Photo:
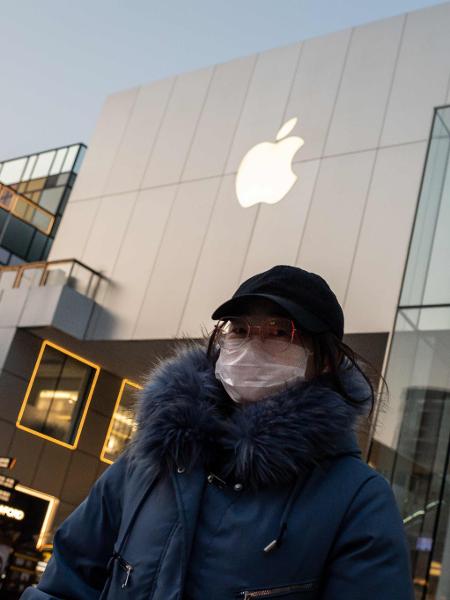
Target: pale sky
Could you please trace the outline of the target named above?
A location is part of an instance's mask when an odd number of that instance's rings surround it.
[[[66,0],[0,0],[0,15],[2,46],[1,61],[0,160],[77,142],[88,144],[104,100],[110,93],[191,70],[352,26],[441,3],[434,0],[220,0]]]

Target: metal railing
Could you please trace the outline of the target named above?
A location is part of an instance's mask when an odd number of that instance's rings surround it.
[[[51,285],[67,285],[75,289],[82,294],[94,300],[101,280],[107,280],[105,276],[89,267],[76,259],[62,259],[60,260],[32,262],[11,266],[0,266],[0,290],[24,287],[33,287]]]
[[[54,224],[55,216],[50,212],[46,210],[28,198],[19,193],[12,188],[0,182],[0,207],[4,209],[23,221],[32,225],[46,235],[50,233]]]

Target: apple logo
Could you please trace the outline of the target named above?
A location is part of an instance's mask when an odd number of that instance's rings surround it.
[[[299,177],[291,170],[291,163],[296,152],[303,146],[304,142],[302,138],[295,136],[286,137],[296,125],[298,118],[294,117],[286,122],[279,130],[276,136],[276,142],[262,142],[252,147],[244,156],[239,166],[236,178],[236,193],[240,204],[244,207],[249,207],[257,203],[275,204],[285,196]]]

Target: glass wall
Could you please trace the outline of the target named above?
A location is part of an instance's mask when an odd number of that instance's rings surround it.
[[[125,447],[136,427],[134,407],[136,402],[136,398],[137,390],[142,387],[126,379],[123,379],[116,403],[112,419],[110,423],[101,455],[101,459],[106,462],[111,463],[115,461]]]
[[[0,202],[0,264],[16,264],[23,261],[29,262],[46,259],[84,156],[86,148],[82,143],[72,145],[6,161],[0,163],[0,183],[8,186],[5,190],[16,191],[23,202],[14,202],[15,210],[9,210],[5,203]],[[36,215],[46,216],[44,225],[50,222],[51,228],[39,226],[29,218],[30,214],[36,221]]]
[[[403,282],[384,375],[389,387],[389,393],[379,407],[368,462],[391,481],[403,518],[409,542],[417,600],[450,600],[450,381],[450,112],[450,106],[435,109],[432,129]]]
[[[17,421],[17,426],[30,432],[70,448],[76,447],[100,369],[92,363],[46,340],[42,345]]]

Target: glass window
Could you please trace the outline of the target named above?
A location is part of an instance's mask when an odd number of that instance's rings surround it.
[[[76,448],[100,369],[98,366],[45,339],[42,345],[17,421],[17,426],[35,434],[70,448]]]
[[[63,173],[58,176],[57,185],[66,185],[70,174],[68,173]]]
[[[53,151],[45,152],[38,155],[36,163],[33,172],[33,178],[37,178],[46,177],[49,173],[52,162],[56,154],[54,150]]]
[[[45,178],[42,178],[38,179],[34,179],[29,181],[26,188],[27,192],[29,192],[43,189],[45,184],[46,180]]]
[[[86,146],[79,146],[79,151],[77,156],[76,161],[73,167],[73,172],[78,173],[80,169],[81,165],[83,161],[86,150]]]
[[[53,225],[54,218],[51,214],[25,199],[18,197],[13,209],[13,214],[27,222],[34,225],[38,229],[47,234],[49,233]]]
[[[384,376],[389,388],[389,394],[379,405],[370,454],[370,464],[390,480],[403,517],[410,548],[413,575],[417,598],[450,599],[450,284],[448,265],[450,261],[450,245],[448,232],[450,224],[450,106],[436,110],[417,210],[400,298],[390,343],[388,359]]]
[[[57,186],[57,183],[58,175],[51,175],[46,179],[45,186],[43,186],[47,189],[48,188],[52,188]]]
[[[27,161],[27,157],[21,158],[4,162],[0,174],[0,181],[5,184],[8,185],[12,183],[16,183],[20,181]]]
[[[28,160],[25,169],[22,175],[22,181],[25,181],[30,179],[31,178],[31,174],[32,172],[37,159],[37,155],[33,155],[28,158]]]
[[[0,246],[0,264],[5,265],[7,265],[9,261],[10,255],[10,253]],[[0,210],[0,228],[2,224],[1,217],[1,213],[4,212]],[[1,276],[0,278],[0,287],[1,285]]]
[[[41,198],[41,192],[39,191],[38,191],[31,193],[27,193],[27,195],[34,203],[39,204],[40,196]]]
[[[45,189],[41,194],[39,202],[40,206],[53,213],[54,214],[56,213],[62,196],[64,192],[65,187],[57,187],[55,188]]]
[[[34,228],[30,225],[18,219],[11,215],[11,217],[6,227],[2,240],[2,246],[6,248],[6,249],[23,258],[25,257],[32,239],[34,231]]]
[[[77,156],[79,145],[75,145],[77,146],[73,146],[69,147],[63,166],[62,170],[63,172],[70,171],[73,169],[75,160]]]
[[[18,265],[25,264],[25,263],[24,259],[14,254],[11,254],[10,258],[9,263],[10,266],[14,266]]]
[[[29,262],[42,260],[44,255],[45,246],[47,238],[42,232],[36,231],[29,249],[26,259]]]
[[[109,426],[103,449],[101,455],[101,459],[105,462],[111,463],[116,460],[125,447],[136,427],[134,407],[138,390],[142,387],[126,379],[123,379],[112,418]]]
[[[16,194],[9,188],[0,184],[0,206],[7,210],[11,210],[14,205],[16,197]]]
[[[44,267],[36,267],[28,266],[23,269],[18,283],[19,287],[23,288],[28,287],[34,287],[39,286],[43,276]]]
[[[56,153],[56,156],[50,170],[50,174],[57,174],[61,172],[62,170],[62,166],[67,153],[67,147],[59,149]]]

